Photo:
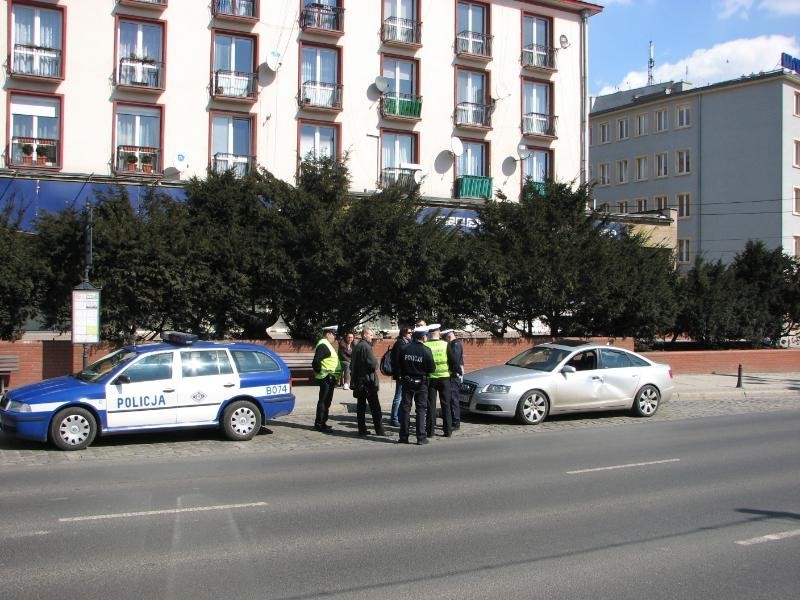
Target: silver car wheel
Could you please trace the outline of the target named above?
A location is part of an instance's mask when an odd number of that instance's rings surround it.
[[[643,417],[649,417],[655,414],[658,409],[660,401],[660,395],[658,390],[652,385],[645,385],[637,394],[633,408],[635,415]]]
[[[223,428],[226,435],[229,439],[241,441],[250,439],[257,433],[261,426],[261,415],[251,402],[245,401],[236,401],[227,407],[223,414]]]
[[[97,428],[95,420],[91,413],[85,409],[77,407],[61,410],[54,418],[50,426],[50,437],[54,445],[62,450],[78,450],[83,449],[90,445],[96,436]]]
[[[549,401],[543,393],[538,391],[532,391],[527,393],[520,399],[517,410],[517,415],[520,421],[525,424],[533,425],[541,423],[545,418],[549,411]]]

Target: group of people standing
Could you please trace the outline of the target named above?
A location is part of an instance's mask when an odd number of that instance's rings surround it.
[[[416,416],[415,431],[418,445],[426,444],[433,437],[436,419],[437,397],[441,408],[443,436],[450,437],[460,426],[459,390],[464,370],[463,348],[452,329],[442,330],[439,324],[428,325],[421,321],[415,327],[403,326],[391,351],[392,374],[396,387],[390,415],[390,423],[400,429],[399,443],[409,443],[411,405],[415,407]],[[376,435],[386,436],[378,394],[379,389],[378,362],[372,349],[374,330],[364,326],[359,342],[355,345],[349,344],[349,386],[357,400],[357,420],[359,436],[369,435],[366,425],[366,407],[369,406]],[[327,423],[333,392],[343,375],[343,362],[334,346],[337,326],[323,327],[323,334],[316,346],[311,366],[320,389],[314,426],[318,431],[327,432],[333,428]]]

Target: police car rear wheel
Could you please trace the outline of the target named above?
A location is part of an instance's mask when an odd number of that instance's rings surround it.
[[[257,408],[249,401],[240,400],[232,403],[225,410],[223,414],[223,430],[225,434],[229,439],[237,441],[249,440],[261,429],[261,415]]]
[[[57,412],[50,425],[50,437],[53,444],[61,450],[80,450],[89,446],[93,441],[97,432],[97,426],[94,416],[86,409],[75,407],[70,407]]]

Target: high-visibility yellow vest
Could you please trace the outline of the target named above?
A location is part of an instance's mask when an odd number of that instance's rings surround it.
[[[322,344],[326,345],[330,351],[330,355],[321,361],[321,372],[315,375],[315,379],[323,379],[329,375],[333,374],[337,377],[342,373],[342,367],[337,352],[329,341],[323,337],[318,342],[315,348]]]
[[[445,378],[450,376],[447,358],[447,353],[448,343],[442,340],[430,340],[425,342],[425,345],[431,349],[436,368],[434,372],[428,376],[432,379]]]

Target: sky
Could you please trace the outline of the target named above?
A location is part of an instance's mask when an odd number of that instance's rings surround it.
[[[589,24],[589,94],[595,96],[647,85],[649,44],[652,40],[655,65],[653,82],[688,81],[696,87],[780,68],[781,52],[800,58],[800,0],[589,0],[604,7],[603,12],[591,18]]]

